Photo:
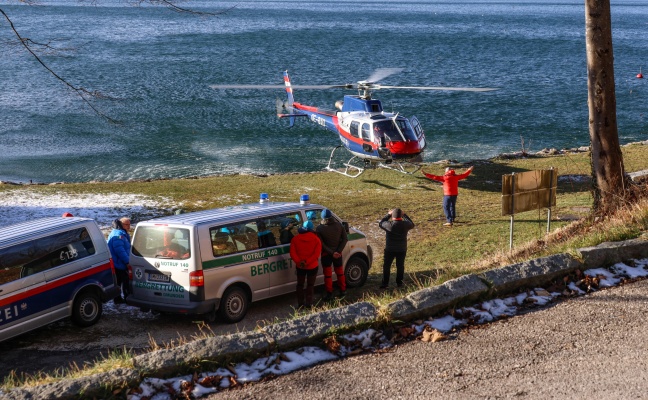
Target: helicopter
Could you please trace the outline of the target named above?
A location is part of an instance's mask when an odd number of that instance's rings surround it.
[[[379,68],[372,73],[369,78],[355,83],[336,85],[292,85],[288,71],[284,71],[284,85],[210,85],[214,89],[239,89],[243,88],[266,89],[285,88],[287,100],[276,99],[277,117],[289,119],[289,127],[293,127],[297,118],[304,118],[339,135],[341,143],[332,150],[325,170],[338,173],[353,178],[358,177],[368,168],[388,168],[402,173],[413,174],[421,168],[422,154],[427,144],[424,131],[417,117],[407,118],[399,113],[384,111],[381,101],[372,97],[372,91],[383,89],[463,91],[483,92],[497,90],[496,88],[473,88],[410,86],[382,86],[378,82],[391,75],[401,72],[403,68]],[[343,100],[335,102],[335,109],[327,109],[303,104],[295,101],[292,89],[337,89],[357,90],[358,95],[345,95]],[[352,156],[347,162],[343,163],[344,168],[336,168],[333,164],[336,152],[344,147]]]

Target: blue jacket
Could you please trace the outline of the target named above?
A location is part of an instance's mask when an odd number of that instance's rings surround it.
[[[131,249],[130,236],[126,231],[119,229],[113,229],[108,238],[108,245],[115,268],[121,270],[126,270],[126,265],[129,264],[129,258]]]

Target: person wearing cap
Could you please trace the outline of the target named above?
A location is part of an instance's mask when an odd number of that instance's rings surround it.
[[[291,219],[286,219],[281,222],[280,227],[280,234],[279,238],[281,244],[290,244],[294,236],[292,229],[294,227],[294,223]]]
[[[318,266],[318,262],[322,249],[321,241],[313,229],[313,222],[306,220],[298,230],[298,235],[294,236],[290,244],[290,255],[296,266],[297,280],[297,288],[296,290],[298,307],[303,307],[310,308],[313,304],[314,287],[316,279]],[[304,283],[306,283],[306,288],[304,291]]]
[[[445,226],[452,226],[456,217],[456,204],[458,193],[458,182],[468,177],[472,172],[474,167],[470,166],[464,173],[457,175],[454,169],[446,168],[443,176],[439,176],[427,173],[421,169],[422,174],[428,178],[443,183],[444,196],[443,203],[443,207],[446,220]]]
[[[380,288],[385,289],[389,286],[390,271],[394,258],[396,261],[396,282],[398,287],[402,287],[404,276],[404,264],[407,251],[407,235],[409,231],[415,227],[411,219],[399,208],[394,208],[385,215],[379,223],[379,227],[386,232],[386,243],[384,251],[383,274],[383,279]]]
[[[277,245],[275,236],[271,231],[267,229],[267,224],[261,220],[257,222],[258,234],[257,232],[258,242],[258,247],[263,248],[275,246]]]
[[[346,294],[346,281],[344,273],[342,252],[345,247],[348,240],[346,230],[338,220],[334,218],[330,210],[324,209],[321,213],[321,224],[316,228],[316,232],[322,243],[321,261],[323,269],[325,289],[326,293],[323,300],[328,301],[333,298],[332,274],[334,269],[337,277],[337,281],[341,298]]]
[[[109,235],[108,240],[108,245],[115,270],[118,285],[121,289],[123,293],[123,297],[120,295],[114,298],[114,304],[124,303],[126,298],[130,293],[128,273],[129,261],[131,247],[129,231],[131,222],[129,218],[125,217],[119,219],[115,219],[112,224],[113,229]]]

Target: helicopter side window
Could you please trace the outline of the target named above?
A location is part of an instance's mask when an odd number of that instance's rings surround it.
[[[359,130],[359,122],[357,121],[352,121],[350,125],[350,131],[351,135],[356,137],[360,137]]]
[[[364,123],[362,126],[362,139],[365,141],[371,141],[370,130],[370,126],[368,123]]]

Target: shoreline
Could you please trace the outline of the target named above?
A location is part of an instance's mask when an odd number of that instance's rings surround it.
[[[195,175],[184,177],[166,177],[137,179],[106,181],[96,180],[73,182],[58,181],[52,182],[36,182],[32,179],[23,181],[5,180],[0,179],[0,185],[29,186],[48,186],[68,184],[83,184],[126,183],[137,183],[170,180],[184,180],[239,176],[252,176],[262,178],[273,176],[312,174],[327,172],[324,170],[318,171],[309,171],[297,172],[275,173],[266,174],[262,173],[236,173],[216,175]],[[589,145],[567,149],[545,148],[533,153],[528,153],[523,151],[519,151],[511,153],[502,153],[494,157],[487,159],[475,159],[463,162],[450,159],[439,160],[434,162],[422,163],[424,165],[443,165],[462,166],[471,164],[490,163],[496,160],[509,160],[527,158],[536,158],[560,156],[569,154],[589,152]],[[633,142],[621,145],[621,148],[634,145],[648,145],[648,140],[645,141]]]

